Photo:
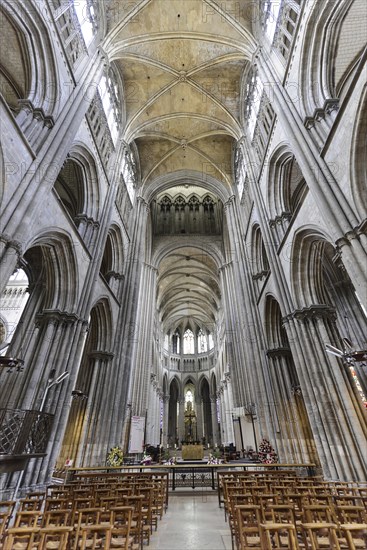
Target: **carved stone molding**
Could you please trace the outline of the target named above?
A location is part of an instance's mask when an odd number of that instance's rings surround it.
[[[351,241],[363,234],[367,234],[367,219],[364,219],[359,225],[346,233],[336,241],[336,248],[338,252],[341,252],[343,246],[347,245],[350,246]]]
[[[22,254],[22,247],[21,242],[13,239],[8,235],[6,234],[1,234],[0,237],[0,241],[1,241],[5,244],[7,248],[13,248],[20,257]]]
[[[300,309],[295,310],[281,319],[284,324],[294,319],[302,321],[308,320],[319,319],[328,319],[334,321],[336,320],[336,313],[335,308],[325,305],[314,305]]]
[[[312,116],[309,116],[304,119],[304,126],[309,130],[313,128],[317,123],[323,120],[334,111],[339,109],[339,98],[332,98],[326,100],[323,107],[315,109],[315,110]]]
[[[117,280],[124,280],[125,277],[124,274],[116,272],[117,271],[112,270],[108,272],[107,272],[105,276],[108,280],[110,278],[114,278]]]
[[[278,347],[276,348],[269,349],[266,351],[266,355],[270,358],[277,357],[291,356],[291,352],[290,348],[286,347]]]
[[[88,355],[89,358],[97,359],[101,360],[105,360],[107,362],[111,361],[113,359],[114,355],[114,354],[110,352],[97,350],[92,350]]]
[[[256,280],[261,279],[267,276],[270,270],[263,270],[257,273],[252,275],[252,280]]]
[[[76,314],[58,310],[44,310],[43,312],[36,315],[36,325],[40,326],[47,323],[55,323],[53,324],[63,323],[68,325],[72,325],[81,319]]]
[[[269,219],[269,223],[270,227],[274,227],[277,225],[282,225],[285,221],[288,222],[292,217],[292,213],[290,212],[282,212],[281,214],[270,220]]]
[[[54,127],[54,118],[50,115],[46,115],[42,108],[35,107],[31,101],[27,99],[19,99],[18,102],[21,108],[26,112],[32,115],[35,120],[42,122],[45,127],[50,128]]]

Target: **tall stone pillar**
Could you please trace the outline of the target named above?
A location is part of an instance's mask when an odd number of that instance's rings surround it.
[[[197,439],[200,443],[202,441],[204,430],[203,420],[202,399],[196,399],[195,403],[196,407],[197,430]]]
[[[365,479],[367,472],[366,458],[360,443],[367,438],[367,429],[362,404],[357,402],[357,397],[352,387],[346,366],[341,366],[336,358],[326,353],[325,344],[335,341],[335,317],[332,309],[325,306],[312,306],[293,312],[284,319],[289,336],[290,346],[294,348],[293,356],[297,357],[298,375],[318,453],[325,476],[329,479],[343,479],[358,480]]]
[[[233,402],[232,386],[231,381],[231,376],[229,372],[224,373],[225,379],[224,383],[225,389],[226,398],[227,418],[227,427],[228,439],[229,443],[235,444],[235,439],[233,422],[232,413],[234,405]]]
[[[180,397],[179,402],[179,408],[178,429],[178,435],[179,441],[181,444],[181,441],[185,439],[185,422],[184,424],[185,416],[185,399]]]
[[[218,421],[217,412],[217,399],[216,395],[211,395],[210,397],[211,409],[212,428],[213,434],[213,439],[212,443],[213,447],[220,445],[221,441],[221,437],[220,437]]]
[[[147,407],[146,390],[149,383],[149,373],[153,362],[151,356],[152,332],[153,326],[152,319],[154,304],[154,293],[153,282],[156,276],[154,270],[145,265],[145,245],[149,208],[143,197],[137,197],[130,246],[127,254],[124,290],[121,301],[126,305],[119,311],[118,326],[122,327],[122,333],[116,343],[116,355],[121,358],[119,364],[119,371],[125,373],[124,383],[116,382],[113,400],[129,404],[132,415],[144,414]],[[130,423],[129,414],[126,413],[122,430],[116,422],[112,431],[115,440],[121,439],[126,441]],[[143,356],[142,351],[147,353]],[[143,279],[148,275],[147,280]]]
[[[162,439],[162,445],[163,445],[165,449],[168,443],[168,430],[169,408],[169,404],[170,396],[168,395],[164,395],[163,398],[163,418]]]

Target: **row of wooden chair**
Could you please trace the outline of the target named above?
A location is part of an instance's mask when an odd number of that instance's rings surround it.
[[[144,543],[149,544],[153,528],[157,529],[158,523],[167,507],[166,481],[160,476],[142,476],[138,474],[123,480],[106,477],[101,480],[91,480],[69,484],[49,486],[46,491],[29,493],[17,503],[14,501],[0,502],[0,534],[3,539],[3,545],[0,538],[0,548],[7,550],[49,550],[89,548],[97,549],[110,548],[133,550],[143,548]],[[14,509],[17,504],[18,510],[14,516]]]
[[[306,483],[292,475],[278,476],[249,476],[242,472],[232,472],[221,479],[226,518],[229,522],[232,539],[232,547],[236,546],[239,550],[265,550],[285,548],[293,550],[307,549],[318,550],[367,549],[367,535],[366,484],[345,484],[325,483],[318,479],[308,479]]]

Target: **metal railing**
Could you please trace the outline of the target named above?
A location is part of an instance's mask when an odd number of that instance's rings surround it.
[[[31,455],[44,454],[49,440],[53,421],[53,415],[51,414],[34,410],[10,409],[0,408],[0,455]]]

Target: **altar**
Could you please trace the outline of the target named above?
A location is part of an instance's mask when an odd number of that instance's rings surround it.
[[[198,445],[188,444],[182,446],[182,459],[185,460],[202,460],[204,456],[204,452],[203,447],[202,445]]]

